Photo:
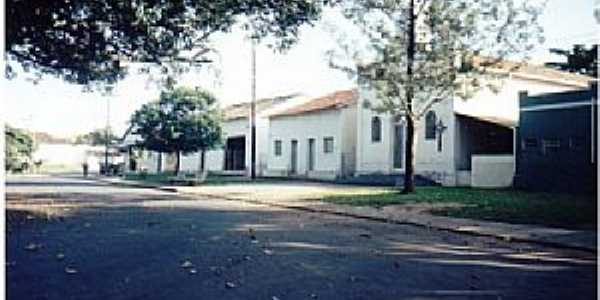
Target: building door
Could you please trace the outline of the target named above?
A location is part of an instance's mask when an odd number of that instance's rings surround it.
[[[297,169],[298,161],[297,163],[298,155],[298,144],[297,140],[292,140],[291,143],[291,163],[290,170],[291,174],[297,174]]]
[[[313,138],[309,139],[308,140],[308,171],[313,171],[315,166],[315,139],[311,139]]]
[[[393,169],[403,169],[404,157],[404,125],[395,124],[394,127],[394,133],[393,156]]]
[[[228,171],[240,171],[245,169],[245,136],[239,137],[232,137],[227,139],[225,145],[225,164],[224,169]]]

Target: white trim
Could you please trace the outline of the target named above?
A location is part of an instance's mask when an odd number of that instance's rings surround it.
[[[587,106],[591,104],[595,104],[594,102],[590,101],[580,101],[576,102],[565,103],[553,104],[547,104],[528,107],[521,108],[520,111],[525,111],[523,112],[532,111],[548,110],[557,109],[563,109],[572,108],[576,107]]]

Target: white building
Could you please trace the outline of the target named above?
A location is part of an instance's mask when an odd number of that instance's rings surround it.
[[[310,100],[300,105],[270,115],[270,119],[268,139],[269,144],[266,176],[295,176],[322,179],[333,179],[354,174],[356,139],[356,112],[357,94],[355,90],[336,92],[326,96]]]
[[[502,187],[511,185],[514,173],[514,127],[518,124],[519,108],[519,92],[526,91],[531,95],[577,89],[588,88],[589,77],[554,70],[538,66],[525,65],[516,71],[511,71],[516,65],[504,62],[494,71],[507,73],[508,77],[497,94],[489,90],[481,90],[472,98],[465,100],[457,98],[435,104],[416,125],[416,144],[415,165],[416,173],[448,186]],[[365,100],[375,104],[377,100],[374,91],[361,90],[358,108],[358,117],[356,171],[356,175],[375,174],[403,174],[405,169],[404,154],[405,124],[401,117],[393,117],[387,114],[379,114],[363,106]]]
[[[250,118],[250,103],[241,103],[228,106],[222,109],[223,113],[222,129],[223,133],[223,145],[216,149],[207,151],[205,155],[205,168],[212,173],[232,175],[247,175],[250,169],[251,159]],[[256,159],[257,175],[261,175],[265,171],[268,151],[268,115],[300,103],[306,101],[296,93],[291,95],[257,100],[256,105],[256,136],[257,152]],[[134,145],[139,141],[139,136],[131,133],[131,127],[124,136],[121,147],[127,151],[126,166],[126,171],[133,171],[146,170],[151,173],[174,169],[176,162],[175,154],[160,154],[150,151],[135,149]],[[180,171],[187,173],[193,173],[198,171],[200,166],[200,153],[189,153],[181,156]],[[133,164],[129,157],[136,157]]]
[[[223,146],[220,148],[206,152],[206,167],[210,172],[231,175],[249,175],[251,160],[251,144],[250,103],[242,103],[229,106],[223,109],[224,114],[223,131]],[[301,103],[305,100],[297,94],[291,94],[286,96],[257,100],[256,105],[256,175],[261,177],[266,169],[268,152],[268,133],[269,129],[268,122],[268,115]],[[186,164],[186,170],[188,165],[197,169],[198,163],[198,155],[196,155],[194,160],[190,158],[191,163]]]

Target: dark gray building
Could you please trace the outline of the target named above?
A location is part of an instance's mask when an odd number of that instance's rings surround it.
[[[597,187],[597,127],[598,121],[597,82],[586,90],[528,96],[525,92],[520,95],[520,118],[516,141],[516,164],[515,187],[522,189],[536,191],[595,194]]]

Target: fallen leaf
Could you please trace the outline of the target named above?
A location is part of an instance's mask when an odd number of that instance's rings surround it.
[[[36,251],[41,248],[41,244],[30,243],[24,247],[26,249],[24,250],[32,251]]]
[[[225,286],[230,289],[235,288],[238,286],[232,282],[227,282],[226,281]]]
[[[193,263],[192,263],[188,260],[187,260],[185,261],[181,264],[182,269],[183,268],[192,268],[194,266]]]
[[[74,274],[78,273],[77,269],[76,269],[72,267],[67,266],[65,269],[65,272],[68,274]]]

